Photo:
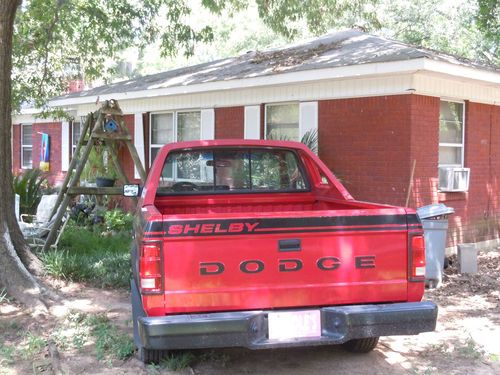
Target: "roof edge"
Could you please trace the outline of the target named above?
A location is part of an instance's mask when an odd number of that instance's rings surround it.
[[[286,72],[269,76],[263,76],[231,80],[210,82],[190,85],[132,91],[123,93],[112,93],[108,94],[56,99],[49,101],[49,105],[53,107],[62,107],[70,105],[89,104],[108,99],[125,100],[175,95],[181,95],[205,92],[257,87],[283,85],[293,84],[302,82],[306,83],[328,79],[357,78],[382,75],[410,73],[415,72],[424,68],[426,58],[419,58],[410,60],[354,65],[332,68],[318,69],[295,72]]]

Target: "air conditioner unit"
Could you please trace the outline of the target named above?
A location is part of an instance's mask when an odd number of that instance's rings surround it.
[[[445,192],[463,192],[468,191],[469,187],[470,168],[444,167],[439,167],[439,190]]]

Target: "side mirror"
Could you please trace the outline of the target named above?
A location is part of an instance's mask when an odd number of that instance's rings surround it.
[[[136,197],[140,196],[141,190],[141,188],[139,184],[125,184],[127,185],[123,185],[123,196],[128,197]]]

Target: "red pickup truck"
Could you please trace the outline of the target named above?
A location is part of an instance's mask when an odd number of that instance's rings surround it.
[[[249,140],[219,140],[176,143],[165,146],[157,154],[140,198],[135,226],[135,242],[132,250],[133,278],[131,282],[135,342],[143,362],[157,362],[171,349],[230,347],[244,347],[253,349],[328,344],[341,344],[353,352],[368,352],[376,346],[379,336],[416,334],[436,329],[437,307],[433,302],[421,302],[424,291],[425,253],[422,226],[414,210],[405,208],[355,201],[327,167],[305,145],[296,142]]]

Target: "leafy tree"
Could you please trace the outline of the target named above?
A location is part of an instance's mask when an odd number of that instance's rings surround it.
[[[377,33],[400,41],[441,51],[467,58],[492,64],[498,64],[499,29],[498,25],[499,13],[498,0],[458,0],[454,1],[418,0],[382,0],[379,5],[378,18],[382,27]]]

